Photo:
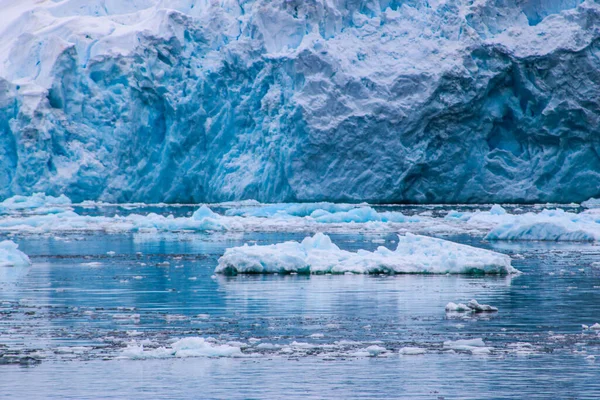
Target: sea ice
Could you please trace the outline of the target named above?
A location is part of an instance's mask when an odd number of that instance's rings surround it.
[[[473,339],[464,339],[453,341],[446,341],[442,344],[444,349],[449,349],[457,351],[467,351],[473,354],[488,354],[491,352],[491,348],[486,346],[485,342],[480,338]]]
[[[426,349],[421,348],[417,347],[404,347],[399,350],[399,354],[402,355],[421,355],[426,353]]]
[[[216,344],[199,337],[190,337],[178,340],[169,346],[146,350],[143,345],[134,343],[130,345],[121,353],[123,357],[135,359],[162,358],[167,358],[176,357],[180,358],[195,357],[243,357],[240,347],[223,344]]]
[[[479,304],[474,298],[467,303],[467,305],[472,311],[477,312],[493,312],[498,311],[498,308],[485,304]]]
[[[393,251],[381,246],[373,252],[362,250],[355,252],[342,250],[332,242],[328,235],[318,233],[311,237],[307,237],[300,243],[293,241],[263,246],[250,246],[246,245],[227,249],[221,258],[214,272],[230,275],[241,273],[282,273],[323,274],[327,273],[340,274],[348,272],[362,274],[386,273],[393,274],[511,274],[519,272],[511,264],[510,257],[490,251],[435,238],[410,234],[399,236],[397,248]]]

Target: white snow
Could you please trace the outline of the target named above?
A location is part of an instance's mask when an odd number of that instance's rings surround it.
[[[381,246],[373,252],[361,250],[354,252],[342,250],[332,242],[328,235],[318,233],[311,237],[307,237],[300,243],[293,241],[263,246],[250,246],[246,245],[227,249],[221,258],[214,272],[225,274],[252,273],[284,273],[322,274],[327,273],[340,274],[348,272],[360,274],[378,273],[403,274],[468,274],[472,273],[493,274],[513,274],[519,272],[511,266],[510,257],[490,251],[439,239],[407,233],[403,236],[398,236],[398,247],[393,251]]]

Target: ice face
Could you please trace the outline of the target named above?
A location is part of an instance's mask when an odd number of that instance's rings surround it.
[[[177,0],[166,3],[160,0],[39,2],[32,0],[2,0],[0,59],[0,198],[42,191],[52,195],[65,193],[74,200],[198,202],[255,199],[262,201],[479,202],[581,201],[600,193],[600,166],[596,142],[600,111],[595,101],[600,91],[599,45],[600,5],[590,0],[498,1],[439,0],[427,2],[384,0],[238,0]]]

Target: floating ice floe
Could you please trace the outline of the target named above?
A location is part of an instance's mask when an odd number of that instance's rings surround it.
[[[444,219],[455,223],[459,222],[465,226],[480,230],[489,229],[485,239],[490,240],[528,240],[551,241],[592,241],[600,239],[600,216],[597,210],[590,210],[581,213],[567,212],[561,209],[550,210],[544,209],[538,213],[530,212],[522,214],[508,214],[505,209],[498,205],[494,205],[490,211],[476,212],[466,212],[450,211]]]
[[[0,267],[18,267],[27,266],[31,264],[29,258],[26,254],[19,250],[17,244],[9,240],[5,240],[0,242]]]
[[[18,281],[22,276],[26,275],[29,269],[24,267],[28,267],[31,263],[28,256],[18,249],[18,245],[10,240],[0,241],[0,283],[4,283]]]
[[[43,209],[44,213],[55,213],[64,211],[66,207],[70,206],[72,204],[70,199],[64,195],[61,195],[57,197],[46,195],[43,193],[35,193],[30,196],[25,196],[17,195],[0,202],[0,214],[4,214],[19,210]]]
[[[591,198],[581,203],[581,207],[591,209],[596,208],[600,208],[600,199],[596,198]]]
[[[444,309],[448,312],[494,312],[498,311],[498,308],[489,305],[483,304],[479,304],[476,299],[471,299],[466,305],[462,303],[455,304],[457,303],[449,302]]]
[[[442,348],[457,351],[461,351],[470,352],[473,354],[489,354],[493,348],[487,346],[482,338],[476,338],[474,339],[464,339],[453,341],[445,341]]]
[[[169,358],[206,357],[244,357],[240,347],[224,344],[216,344],[199,337],[191,337],[178,340],[169,346],[150,349],[145,349],[143,344],[132,344],[122,351],[122,357],[136,359]]]
[[[404,347],[399,350],[399,354],[402,355],[421,355],[426,353],[426,349],[417,347]]]
[[[229,275],[244,273],[264,274],[273,273],[326,274],[324,273],[342,274],[347,272],[361,274],[374,274],[378,273],[399,274],[511,274],[518,273],[511,265],[510,257],[490,251],[435,238],[410,234],[399,236],[397,248],[393,251],[381,246],[373,252],[362,250],[355,252],[342,250],[332,242],[328,235],[318,233],[311,237],[305,238],[301,243],[293,241],[263,246],[250,246],[246,245],[227,249],[221,258],[214,272]]]

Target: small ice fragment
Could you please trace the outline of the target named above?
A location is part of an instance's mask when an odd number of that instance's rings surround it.
[[[421,355],[426,353],[426,350],[422,348],[416,347],[404,347],[399,350],[399,354],[404,355]]]
[[[167,261],[165,261],[157,263],[157,266],[168,266],[171,264]]]
[[[597,323],[593,324],[590,328],[590,329],[595,330],[600,330],[600,323]]]
[[[584,324],[582,324],[582,329],[587,330],[589,329],[589,326]]]
[[[379,346],[375,345],[371,345],[365,349],[371,356],[377,356],[387,351],[384,347]]]
[[[114,251],[108,251],[106,254],[110,256],[113,256],[117,253]]]
[[[473,299],[468,302],[467,306],[471,309],[476,312],[493,312],[498,311],[498,308],[488,305],[484,304],[480,304],[474,299]]]
[[[444,309],[448,312],[464,312],[471,311],[471,310],[467,305],[460,303],[457,304],[453,302],[449,302]]]

